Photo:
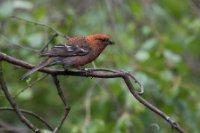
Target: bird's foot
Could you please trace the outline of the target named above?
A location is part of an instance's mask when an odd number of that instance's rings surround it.
[[[78,69],[81,70],[85,75],[89,75],[92,71],[91,69],[87,68],[80,68],[82,69]]]

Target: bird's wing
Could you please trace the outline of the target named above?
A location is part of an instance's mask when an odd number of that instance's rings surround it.
[[[72,43],[74,44],[68,43],[67,42],[63,44],[59,44],[55,46],[51,49],[50,50],[45,52],[40,55],[41,56],[59,57],[63,57],[78,56],[82,56],[86,55],[90,52],[91,48],[87,45],[84,43],[78,43],[76,44]]]

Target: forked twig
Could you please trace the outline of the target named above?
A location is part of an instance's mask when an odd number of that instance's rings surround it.
[[[5,80],[3,76],[3,74],[2,63],[1,65],[2,61],[0,59],[0,82],[1,88],[3,91],[5,95],[5,96],[9,102],[12,107],[15,111],[17,115],[24,124],[26,125],[32,130],[37,133],[38,133],[41,131],[35,126],[23,115],[18,107],[18,106],[13,98],[10,94],[7,87]]]
[[[161,117],[166,121],[175,129],[179,132],[182,133],[186,133],[183,128],[182,128],[174,121],[167,115],[156,107],[144,99],[136,90],[131,82],[131,79],[135,80],[135,82],[139,84],[141,88],[141,93],[143,93],[143,87],[141,83],[135,79],[135,77],[128,72],[112,70],[108,69],[98,69],[78,70],[74,71],[66,70],[54,70],[46,68],[44,68],[38,71],[45,73],[50,74],[52,75],[60,96],[64,103],[65,107],[69,107],[65,104],[64,100],[65,101],[62,96],[63,92],[62,92],[60,87],[59,82],[56,76],[61,75],[69,75],[73,76],[86,77],[106,78],[122,78],[126,84],[129,90],[136,99],[142,104],[155,113]],[[12,64],[16,65],[29,69],[30,69],[36,66],[26,62],[7,55],[3,53],[0,52],[0,59],[1,59]],[[59,125],[58,126],[59,129],[65,119],[63,116],[63,118]],[[63,115],[66,116],[68,115]]]
[[[60,85],[60,83],[56,75],[52,75],[53,80],[57,90],[58,94],[60,97],[64,105],[64,113],[62,118],[61,119],[61,120],[58,125],[54,128],[53,133],[55,133],[60,129],[64,122],[67,117],[70,110],[70,108],[68,104],[67,100],[64,95],[64,93]]]

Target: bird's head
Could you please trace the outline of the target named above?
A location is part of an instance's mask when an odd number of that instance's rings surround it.
[[[90,35],[86,37],[90,39],[88,40],[91,40],[94,44],[101,45],[105,46],[114,44],[114,41],[111,40],[110,37],[104,34],[97,34],[93,35]]]

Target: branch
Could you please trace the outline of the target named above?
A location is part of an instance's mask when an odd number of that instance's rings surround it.
[[[67,117],[70,110],[70,108],[66,99],[64,95],[64,93],[61,87],[60,88],[60,83],[56,75],[52,75],[53,80],[57,90],[58,94],[60,97],[63,103],[65,108],[63,117],[62,118],[60,122],[53,131],[53,133],[55,133],[60,129],[64,122]]]
[[[129,90],[134,97],[141,103],[155,113],[160,116],[168,122],[172,127],[173,130],[173,128],[175,129],[179,132],[182,133],[186,133],[186,131],[179,126],[178,123],[177,123],[168,116],[163,112],[153,105],[151,104],[143,98],[137,93],[136,93],[135,89],[131,83],[130,78],[129,80],[128,76],[124,75],[123,78]]]
[[[21,112],[25,114],[27,114],[33,116],[40,121],[48,128],[52,131],[53,131],[53,129],[50,125],[49,123],[48,125],[48,121],[47,123],[43,118],[39,116],[35,113],[34,112],[22,109],[20,109]],[[0,107],[0,111],[15,111],[13,108],[9,107]]]
[[[0,82],[1,88],[5,95],[5,96],[8,100],[12,107],[15,111],[17,115],[24,124],[26,125],[35,132],[38,133],[40,132],[38,128],[33,125],[26,117],[22,114],[13,98],[9,93],[6,83],[3,77],[3,73],[1,61],[2,62],[0,59]]]
[[[101,69],[88,69],[87,71],[79,70],[74,71],[66,70],[56,70],[45,68],[42,69],[38,71],[56,76],[57,75],[67,75],[84,77],[88,77],[105,78],[122,78],[126,84],[129,90],[136,99],[142,104],[155,113],[161,117],[166,121],[175,129],[179,132],[182,133],[187,133],[180,126],[167,115],[163,112],[147,101],[136,91],[132,84],[130,79],[134,79],[140,86],[141,88],[141,92],[143,92],[143,87],[129,72],[110,70],[108,69],[106,73],[105,72],[106,70]],[[30,64],[21,60],[11,57],[5,54],[0,52],[0,59],[1,59],[10,63],[16,65],[29,69],[33,68],[35,65]],[[104,71],[104,72],[103,74],[102,71]]]

